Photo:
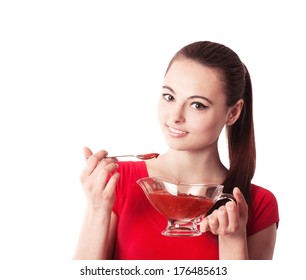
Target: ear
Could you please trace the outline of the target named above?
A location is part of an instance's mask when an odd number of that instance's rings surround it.
[[[232,125],[236,122],[240,115],[241,114],[244,103],[243,99],[239,99],[236,103],[236,104],[229,108],[227,118],[226,125]]]

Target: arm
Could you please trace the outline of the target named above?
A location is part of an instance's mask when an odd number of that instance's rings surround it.
[[[220,259],[239,259],[262,260],[272,260],[275,246],[276,238],[276,224],[274,224],[247,238],[246,239],[246,235],[236,238],[231,238],[230,236],[224,237],[226,236],[219,235],[219,241]]]
[[[250,259],[257,260],[272,260],[276,241],[276,224],[272,224],[272,225],[248,237],[248,241],[249,255]]]
[[[116,227],[116,216],[112,212],[112,208],[114,201],[114,189],[119,178],[119,174],[115,172],[108,181],[110,175],[118,166],[114,159],[105,159],[107,152],[102,151],[92,154],[90,150],[86,148],[84,152],[87,159],[87,162],[81,176],[81,180],[87,199],[87,208],[85,214],[82,228],[74,257],[74,259],[105,259],[111,256],[112,252],[109,251],[113,246]]]
[[[84,220],[78,243],[75,253],[74,258],[76,260],[83,260],[87,259],[90,260],[111,259],[113,254],[115,239],[115,234],[117,226],[117,217],[115,214],[111,213],[111,219],[103,219],[100,215],[94,216],[96,215],[87,211]],[[107,234],[107,227],[109,230]]]
[[[108,214],[104,216],[99,214],[95,212],[91,209],[87,209],[85,215],[82,227],[74,257],[74,259],[82,259],[80,260],[89,259],[89,260],[106,259],[107,257],[108,230],[110,223],[110,218]]]

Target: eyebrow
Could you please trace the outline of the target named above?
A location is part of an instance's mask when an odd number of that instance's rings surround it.
[[[194,96],[190,96],[186,99],[189,99],[200,98],[205,100],[211,104],[213,104],[213,102],[209,99],[203,96],[199,95],[192,95]],[[171,87],[167,86],[163,86],[162,88],[167,89],[173,93],[173,94],[177,94],[175,92]]]

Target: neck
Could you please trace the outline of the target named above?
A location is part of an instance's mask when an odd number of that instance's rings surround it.
[[[180,182],[191,183],[216,183],[221,184],[224,180],[226,176],[227,170],[225,166],[221,162],[217,148],[201,151],[182,151],[170,150],[164,154],[160,156],[159,160],[163,163],[161,165],[163,168],[162,175],[165,177],[176,180]]]

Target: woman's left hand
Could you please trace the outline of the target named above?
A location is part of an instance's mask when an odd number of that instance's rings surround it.
[[[227,202],[224,206],[222,206],[215,210],[209,215],[202,220],[200,224],[200,230],[203,232],[209,231],[216,235],[219,235],[235,237],[241,236],[246,234],[246,226],[248,219],[248,206],[243,195],[237,186],[233,191],[233,194],[237,202],[237,205],[231,201]]]

